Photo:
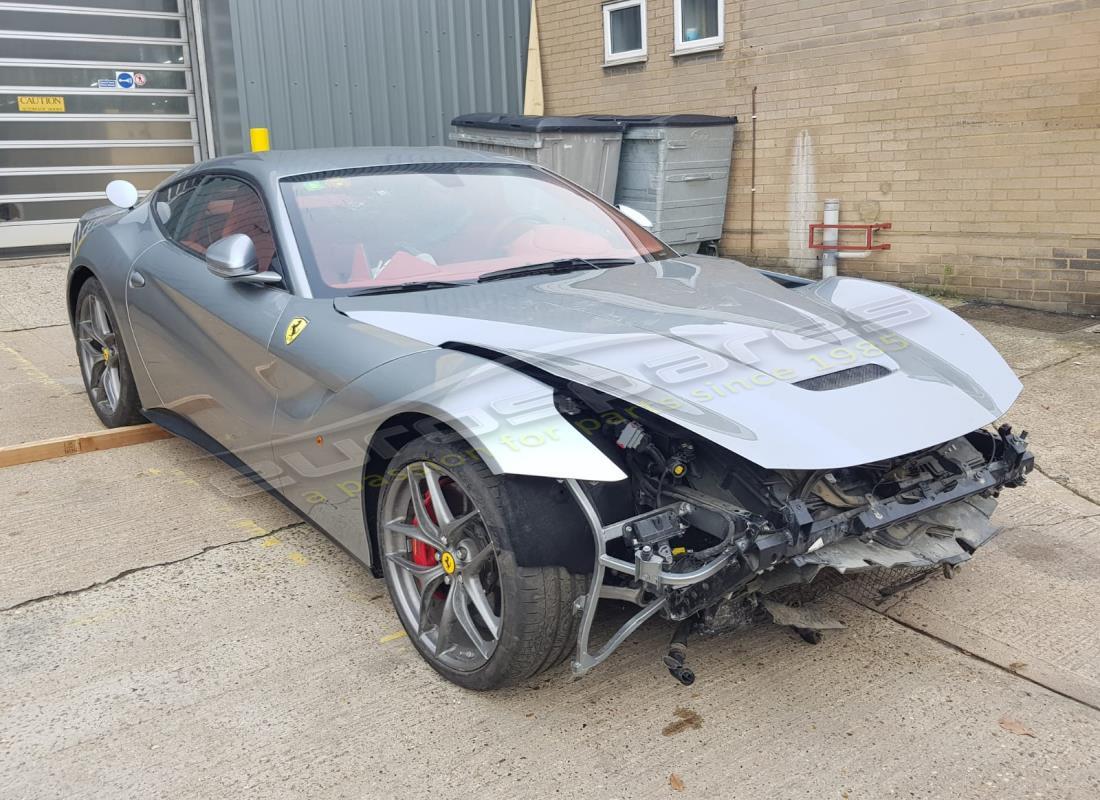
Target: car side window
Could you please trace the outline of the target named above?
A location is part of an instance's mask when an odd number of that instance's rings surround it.
[[[170,238],[175,238],[174,234],[183,210],[201,181],[201,177],[193,177],[172,184],[159,191],[155,197],[154,211],[166,234]]]
[[[172,214],[172,218],[166,226],[170,237],[181,246],[202,257],[211,244],[231,234],[246,234],[254,241],[259,271],[265,271],[271,267],[275,252],[275,242],[266,210],[257,192],[241,180],[219,176],[206,178],[190,195],[188,201]]]

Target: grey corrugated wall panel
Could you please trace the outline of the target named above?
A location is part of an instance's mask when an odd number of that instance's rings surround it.
[[[478,111],[521,112],[530,10],[530,0],[201,0],[205,45],[217,154],[248,150],[248,128],[269,127],[273,149],[365,145],[446,145],[450,119],[461,113]]]

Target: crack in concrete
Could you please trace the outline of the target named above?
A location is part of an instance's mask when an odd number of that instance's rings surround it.
[[[1005,525],[1004,531],[1019,529],[1038,530],[1044,530],[1049,528],[1072,523],[1083,520],[1088,520],[1100,518],[1100,512],[1096,513],[1081,515],[1072,515],[1061,519],[1039,522],[1015,523]]]
[[[8,333],[40,330],[61,327],[69,327],[69,323],[55,323],[53,324],[46,324],[22,328],[4,329],[0,331],[0,333]]]
[[[111,584],[130,575],[151,569],[178,564],[196,558],[214,550],[272,536],[296,526],[306,524],[302,521],[296,521],[265,532],[226,542],[208,545],[193,553],[176,559],[130,568],[110,577],[76,589],[69,589],[21,601],[13,605],[0,609],[0,613],[8,612],[54,599],[75,595]]]
[[[1023,378],[1030,377],[1044,371],[1064,364],[1072,360],[1081,356],[1092,352],[1094,348],[1086,347],[1085,349],[1078,351],[1067,357],[1058,361],[1034,369],[1029,371],[1019,373],[1017,377],[1022,380]]]
[[[890,598],[890,605],[879,607],[851,596],[837,592],[832,593],[843,600],[863,607],[904,628],[938,643],[965,656],[989,665],[1007,674],[1030,683],[1087,708],[1100,712],[1100,706],[1053,687],[1036,679],[1020,673],[994,660],[976,653],[957,643],[897,618],[889,613],[892,608],[905,599],[913,587],[908,587]],[[177,564],[191,560],[214,550],[237,545],[269,537],[306,523],[302,521],[296,521],[265,532],[226,542],[208,545],[193,553],[179,558],[127,569],[111,577],[79,588],[59,591],[51,594],[29,599],[1,609],[0,613],[12,611],[58,598],[75,595],[111,584],[131,575],[148,570]]]
[[[1042,475],[1077,497],[1086,501],[1095,506],[1100,506],[1100,501],[1077,489],[1068,484],[1068,479],[1063,476],[1057,476],[1047,473],[1037,463],[1034,469]],[[1089,517],[1096,515],[1090,514]]]
[[[967,649],[961,645],[897,618],[887,613],[889,609],[880,609],[854,598],[844,595],[837,595],[847,600],[874,612],[900,626],[925,637],[961,654],[991,666],[1005,673],[1043,688],[1059,696],[1100,713],[1100,706],[1053,687],[1036,679],[1020,673],[1003,664]]]

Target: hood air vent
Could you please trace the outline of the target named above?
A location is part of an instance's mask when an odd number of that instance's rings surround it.
[[[795,382],[793,385],[812,391],[826,391],[843,388],[872,381],[890,374],[890,370],[878,364],[870,363],[849,368]]]

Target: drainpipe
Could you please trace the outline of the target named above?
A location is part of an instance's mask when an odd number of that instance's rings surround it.
[[[755,250],[754,236],[755,232],[755,206],[756,184],[756,143],[757,121],[756,100],[758,87],[752,87],[751,105],[752,142],[751,149],[751,181],[749,235],[749,249],[752,254]]]
[[[826,249],[822,251],[821,260],[821,279],[837,276],[837,250]],[[824,204],[824,211],[823,222],[827,225],[839,225],[840,199],[825,199]],[[839,231],[834,228],[825,228],[822,232],[822,244],[834,246],[838,243]]]

